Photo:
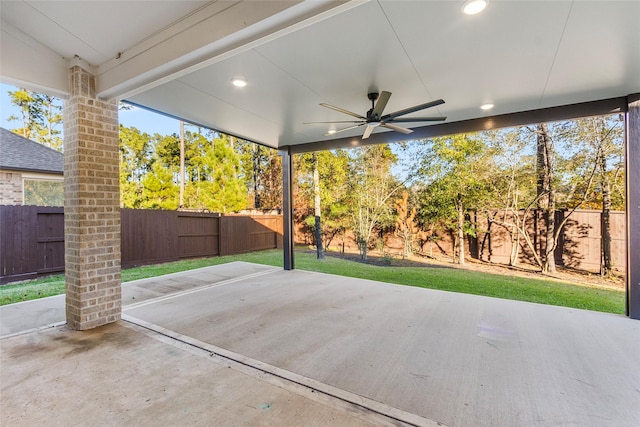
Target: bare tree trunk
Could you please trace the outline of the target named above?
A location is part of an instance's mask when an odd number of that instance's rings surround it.
[[[52,130],[52,125],[51,121],[52,115],[52,105],[53,101],[51,97],[47,96],[46,99],[48,103],[47,106],[48,115],[47,118],[47,141],[50,147],[52,146],[53,139]]]
[[[610,183],[607,173],[606,158],[603,152],[601,151],[599,159],[601,174],[602,204],[602,240],[602,258],[601,275],[606,276],[610,275],[612,270],[611,249],[611,226],[610,222],[611,198]]]
[[[465,253],[464,230],[464,218],[465,220],[464,211],[464,207],[462,201],[461,195],[458,195],[456,205],[458,212],[458,230],[457,230],[459,245],[459,255],[458,260],[460,265],[465,265]]]
[[[546,229],[544,249],[542,251],[543,264],[542,269],[543,272],[555,272],[556,268],[554,255],[555,241],[555,191],[553,182],[554,178],[554,148],[553,141],[549,135],[547,125],[543,123],[536,126],[537,130],[537,183],[538,205],[543,211]]]
[[[317,153],[313,152],[313,175],[314,197],[315,232],[317,259],[324,259],[324,253],[322,239],[321,214],[320,180],[319,178],[318,159]]]
[[[555,253],[555,241],[556,237],[555,232],[555,209],[549,209],[545,214],[545,218],[546,224],[545,255],[544,272],[551,273],[556,272]],[[551,204],[555,207],[555,201]]]
[[[261,208],[261,198],[259,192],[259,182],[261,161],[260,156],[261,147],[257,144],[254,144],[253,163],[253,175],[254,197],[254,208],[259,209]]]
[[[31,117],[30,113],[31,109],[29,103],[29,106],[26,111],[25,111],[24,107],[21,112],[22,114],[23,129],[22,127],[22,136],[26,138],[30,137],[29,132],[30,134],[29,129],[31,122]]]
[[[185,153],[184,130],[184,122],[180,120],[180,177],[179,200],[179,207],[184,209],[184,200],[185,178]]]
[[[510,260],[509,265],[514,267],[517,265],[519,253],[519,244],[520,236],[517,229],[517,225],[513,225],[510,230],[511,242]],[[516,211],[516,215],[518,214]]]

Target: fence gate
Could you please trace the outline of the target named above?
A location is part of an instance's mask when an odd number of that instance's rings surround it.
[[[39,264],[37,270],[37,274],[44,274],[56,272],[63,272],[65,263],[64,255],[65,253],[64,230],[64,216],[62,212],[62,208],[55,208],[55,211],[50,208],[39,208],[36,219],[37,229],[36,239],[37,243],[37,257]]]
[[[63,207],[13,206],[0,206],[0,283],[34,278],[41,274],[60,272],[64,272],[64,222]]]

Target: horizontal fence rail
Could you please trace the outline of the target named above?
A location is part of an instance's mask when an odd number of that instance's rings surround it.
[[[216,213],[121,209],[121,264],[123,268],[174,261],[181,259],[229,255],[282,247],[282,215],[223,215]],[[35,278],[40,275],[64,272],[64,208],[28,206],[0,206],[0,284]]]
[[[464,240],[466,253],[472,258],[495,264],[537,266],[530,247],[520,233],[508,224],[514,224],[513,212],[505,213],[494,210],[491,222],[483,212],[468,211],[468,221],[476,231],[476,236],[467,235]],[[565,210],[556,210],[555,223],[557,228],[564,222],[554,254],[556,266],[599,274],[603,265],[602,246],[602,212],[598,210],[576,210],[571,215]],[[428,257],[439,256],[453,256],[456,246],[454,230],[445,231],[436,229],[435,233],[420,232],[415,236],[414,252]],[[626,272],[626,226],[625,213],[621,211],[610,211],[611,260],[613,269],[618,272]],[[529,237],[535,250],[539,254],[544,250],[546,234],[544,217],[542,210],[531,210],[525,219],[523,210],[518,213],[520,221]],[[404,243],[392,230],[373,236],[369,243],[370,249],[396,256],[402,256]],[[331,251],[358,251],[358,246],[354,235],[349,229],[338,233],[324,234],[325,244]],[[308,225],[304,220],[314,211],[301,210],[296,212],[296,243],[310,245],[314,243],[313,227]]]
[[[282,248],[282,236],[283,224],[281,215],[223,215],[216,213],[121,209],[121,264],[123,268],[192,258],[231,255],[272,248]],[[28,206],[0,206],[0,284],[34,278],[41,275],[64,272],[64,208]],[[574,212],[564,226],[555,255],[557,265],[599,273],[602,263],[601,211],[579,210]],[[507,228],[489,223],[483,215],[477,214],[472,218],[478,230],[477,236],[468,238],[465,245],[472,257],[493,263],[509,264],[514,245],[518,245],[517,258],[519,263],[532,264],[532,254],[521,238],[514,237]],[[614,268],[624,271],[626,267],[625,213],[612,211],[610,219],[611,227],[611,256]],[[453,237],[445,233],[434,240],[419,242],[421,253],[453,254]],[[537,250],[543,247],[544,237],[541,213],[532,212],[530,217],[523,219],[532,235]],[[303,217],[297,219],[296,243],[313,244],[312,234],[305,227]],[[384,238],[385,246],[391,249],[397,246],[392,233]],[[333,240],[333,249],[344,249],[346,239]],[[556,225],[562,221],[566,212],[556,211]],[[347,246],[356,247],[352,238],[346,238]]]

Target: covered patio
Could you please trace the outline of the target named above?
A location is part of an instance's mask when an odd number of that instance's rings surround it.
[[[66,423],[87,418],[87,424],[352,425],[400,424],[427,425],[639,425],[639,322],[619,316],[395,286],[294,270],[292,206],[292,155],[301,152],[390,142],[613,113],[623,114],[626,121],[628,317],[640,319],[640,74],[640,1],[528,2],[492,1],[484,12],[470,17],[462,13],[463,1],[199,1],[117,2],[1,1],[1,81],[64,97],[66,297],[2,308],[2,424]],[[128,286],[120,284],[120,249],[118,141],[118,104],[120,100],[278,149],[283,157],[284,270],[255,271],[261,268],[244,264],[225,274],[215,269]],[[365,140],[362,127],[345,130],[305,122],[333,122],[346,117],[318,105],[323,102],[362,115],[370,106],[367,93],[389,91],[388,112],[442,98],[447,101],[427,113],[447,117],[442,124],[403,121],[410,134],[367,123],[370,134]],[[239,76],[247,83],[241,90],[231,84]]]
[[[86,2],[40,1],[1,1],[1,81],[64,98],[65,210],[67,293],[67,324],[76,329],[87,329],[118,320],[121,312],[119,227],[118,100],[278,149],[283,159],[284,269],[294,269],[292,207],[292,155],[296,153],[400,141],[614,113],[623,114],[626,120],[627,234],[628,268],[627,283],[628,315],[640,319],[640,234],[629,231],[640,228],[640,175],[640,32],[636,17],[640,15],[640,1],[547,2],[492,1],[480,14],[466,14],[464,1],[258,1],[230,1]],[[425,125],[422,115],[444,117],[443,123]],[[364,113],[378,93],[382,104]]]
[[[4,338],[0,342],[2,353],[2,425],[32,425],[42,422],[65,426],[81,419],[83,425],[444,425],[448,426],[535,425],[634,426],[639,424],[638,396],[640,352],[640,325],[616,315],[402,286],[295,270],[291,272],[267,266],[239,262],[126,283],[123,287],[123,321],[86,332],[71,332],[67,327],[26,324],[30,310],[39,310],[38,301],[19,304],[23,316],[10,316],[11,306],[0,307]],[[48,304],[63,314],[61,298],[53,296]]]

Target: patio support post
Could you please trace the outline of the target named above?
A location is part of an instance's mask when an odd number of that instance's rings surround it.
[[[69,97],[64,103],[64,180],[65,200],[64,204],[66,309],[66,319],[69,327],[79,330],[86,330],[119,320],[121,315],[119,172],[119,142],[118,103],[116,99],[104,100],[96,98],[96,81],[90,65],[76,61],[69,70]]]
[[[280,148],[279,153],[282,158],[283,185],[282,189],[283,193],[283,238],[284,270],[294,270],[294,236],[293,213],[293,193],[292,189],[293,177],[293,171],[292,156],[289,146]]]
[[[626,171],[627,201],[626,207],[627,215],[627,315],[633,319],[640,319],[640,184],[640,93],[628,96],[628,110],[626,116],[626,141],[627,167]]]

